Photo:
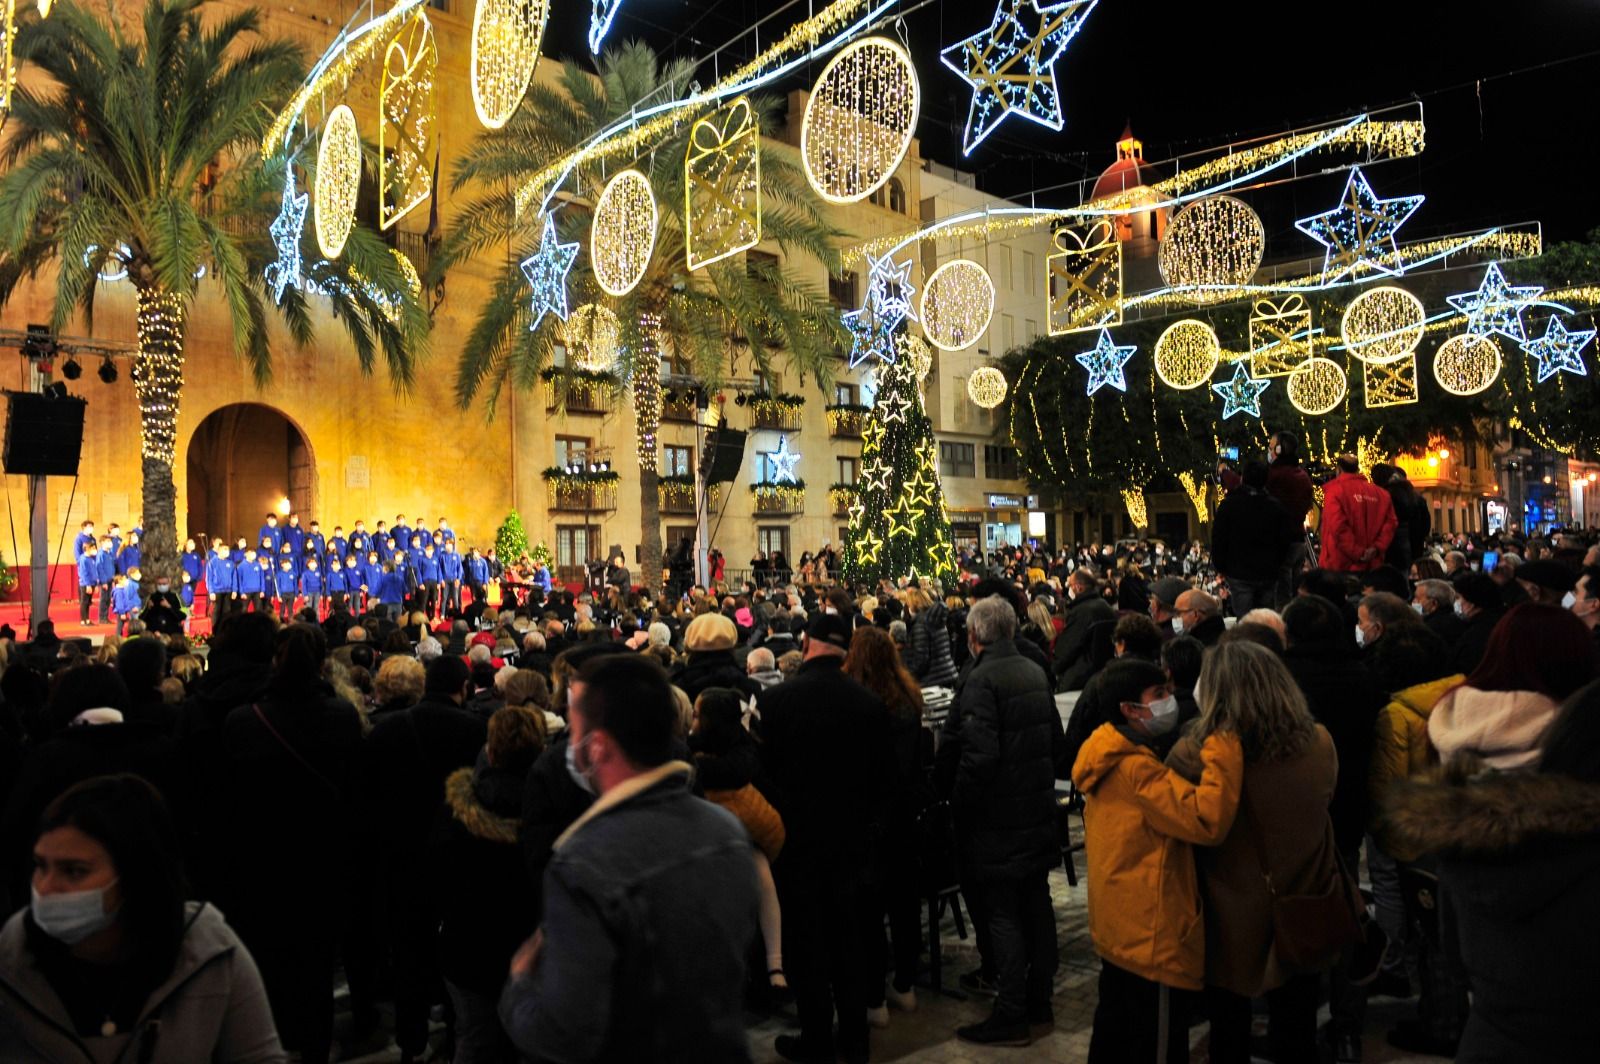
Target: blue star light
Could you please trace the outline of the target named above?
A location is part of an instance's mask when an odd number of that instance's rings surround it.
[[[601,44],[622,4],[622,0],[592,0],[591,17],[588,34],[588,43],[592,54],[599,55]]]
[[[1582,350],[1596,337],[1596,329],[1569,331],[1558,317],[1553,316],[1549,319],[1544,336],[1521,344],[1523,351],[1540,362],[1537,380],[1542,383],[1558,372],[1567,372],[1586,377],[1587,370],[1581,355]]]
[[[1339,207],[1298,221],[1296,227],[1326,247],[1322,281],[1331,282],[1352,274],[1360,265],[1391,276],[1404,272],[1394,237],[1397,230],[1425,201],[1422,195],[1379,200],[1359,168],[1352,168]]]
[[[537,329],[547,312],[553,312],[564,322],[569,315],[566,285],[566,278],[574,262],[580,246],[578,242],[560,243],[552,216],[546,214],[540,246],[536,253],[519,264],[533,291],[532,304],[533,319],[529,330]]]
[[[1212,385],[1212,390],[1224,398],[1223,420],[1227,420],[1236,414],[1243,412],[1257,418],[1261,418],[1260,397],[1272,382],[1267,379],[1258,380],[1251,377],[1243,361],[1237,363],[1234,377],[1229,382]]]
[[[1445,297],[1451,306],[1467,317],[1467,332],[1476,335],[1498,333],[1520,344],[1524,343],[1526,335],[1521,317],[1524,308],[1544,291],[1542,286],[1509,286],[1498,263],[1491,263],[1477,291]]]
[[[907,319],[916,320],[912,308],[915,289],[910,280],[912,260],[896,263],[887,255],[881,258],[868,257],[869,267],[866,306],[876,312],[882,326],[891,332]]]
[[[842,316],[844,325],[851,335],[851,348],[848,365],[852,370],[872,357],[889,364],[895,363],[894,334],[885,327],[875,314],[866,309],[845,312]]]
[[[766,453],[773,470],[773,483],[796,483],[795,467],[801,457],[801,452],[789,452],[786,435],[780,435],[778,450]]]
[[[991,25],[986,30],[942,50],[942,62],[971,85],[973,94],[965,131],[964,152],[969,154],[1012,113],[1059,132],[1064,123],[1054,67],[1098,0],[1074,0],[1043,7],[1035,0],[999,0]]]
[[[1075,360],[1090,372],[1086,393],[1091,396],[1103,386],[1108,385],[1125,392],[1127,384],[1124,374],[1124,367],[1137,350],[1135,345],[1115,346],[1108,329],[1101,329],[1095,348],[1075,355]]]
[[[298,286],[301,282],[301,240],[310,193],[295,194],[293,166],[286,166],[285,188],[280,213],[268,229],[279,257],[265,268],[264,277],[272,288],[275,303],[281,303],[283,293],[290,284]]]

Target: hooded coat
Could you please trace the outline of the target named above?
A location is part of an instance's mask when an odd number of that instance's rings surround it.
[[[955,685],[958,673],[952,657],[951,642],[946,626],[948,611],[942,602],[934,601],[913,618],[909,626],[910,648],[906,662],[907,668],[921,685],[927,687],[937,686],[948,687]]]
[[[1537,759],[1539,741],[1559,710],[1557,702],[1536,691],[1487,691],[1464,685],[1451,690],[1438,701],[1428,719],[1428,736],[1444,762],[1460,752],[1469,752],[1481,758],[1489,767],[1502,770],[1526,766]]]
[[[1379,808],[1387,791],[1393,783],[1421,775],[1434,759],[1433,749],[1428,739],[1428,722],[1434,708],[1446,693],[1463,683],[1464,676],[1454,675],[1409,687],[1396,692],[1378,716],[1369,780],[1374,810]]]
[[[1205,928],[1192,845],[1216,845],[1228,835],[1237,808],[1244,769],[1242,750],[1236,737],[1220,734],[1209,737],[1198,752],[1205,769],[1197,786],[1165,767],[1150,749],[1108,723],[1089,735],[1073,767],[1073,783],[1085,797],[1085,850],[1088,855],[1089,926],[1095,950],[1101,957],[1145,979],[1181,989],[1202,990],[1205,973]]]
[[[1389,797],[1380,833],[1390,851],[1409,861],[1425,854],[1438,854],[1442,918],[1453,929],[1474,996],[1456,1058],[1457,1064],[1576,1064],[1594,1060],[1593,995],[1595,957],[1600,955],[1600,911],[1593,902],[1600,893],[1600,785],[1534,772],[1479,773],[1480,763],[1463,758],[1435,780],[1396,784]]]

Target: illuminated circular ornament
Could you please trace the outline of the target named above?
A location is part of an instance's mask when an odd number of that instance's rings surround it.
[[[331,112],[325,124],[319,146],[314,193],[314,224],[319,247],[324,257],[331,260],[339,257],[353,228],[362,167],[361,147],[355,114],[348,105],[341,104]]]
[[[1180,390],[1189,390],[1200,386],[1210,379],[1220,359],[1220,344],[1214,329],[1204,322],[1193,319],[1185,319],[1171,325],[1162,333],[1154,348],[1154,364],[1158,377],[1170,387]]]
[[[905,333],[902,338],[903,346],[903,355],[919,383],[925,380],[932,367],[932,350],[922,338]]]
[[[863,200],[889,180],[909,149],[920,106],[920,89],[912,59],[898,42],[882,37],[866,37],[849,44],[825,66],[809,97],[801,128],[801,154],[806,177],[815,191],[828,202],[847,203]]]
[[[478,0],[475,10],[471,42],[470,88],[475,109],[481,122],[488,128],[502,128],[520,104],[540,56],[540,47],[549,12],[548,0]]]
[[[1354,358],[1372,364],[1385,364],[1398,361],[1413,353],[1423,337],[1426,321],[1426,313],[1422,303],[1408,291],[1394,286],[1380,286],[1363,291],[1347,307],[1342,318],[1341,331],[1343,342]]]
[[[1440,345],[1434,357],[1433,370],[1435,378],[1443,390],[1457,396],[1470,396],[1486,390],[1498,377],[1502,367],[1502,356],[1499,346],[1492,336],[1485,335],[1463,334],[1450,338]]]
[[[997,368],[990,366],[984,366],[975,370],[969,378],[967,388],[969,396],[975,404],[985,409],[993,409],[1003,401],[1008,391],[1008,385],[1003,373]]]
[[[658,213],[651,185],[647,177],[638,170],[628,169],[619,173],[606,185],[595,208],[590,241],[590,252],[593,274],[600,287],[611,296],[623,296],[632,290],[642,278],[648,265],[657,233]]]
[[[942,265],[928,280],[923,290],[920,303],[924,335],[933,345],[948,351],[958,351],[974,345],[987,328],[994,310],[995,290],[987,271],[977,262],[967,259],[956,259]]]
[[[573,311],[562,327],[569,361],[579,369],[592,372],[609,371],[614,365],[619,345],[621,329],[619,319],[608,307],[598,304],[584,304]]]
[[[1167,286],[1186,289],[1199,286],[1209,290],[1184,291],[1183,297],[1199,305],[1233,299],[1230,289],[1249,283],[1261,263],[1265,248],[1264,226],[1254,210],[1233,196],[1217,195],[1188,204],[1173,216],[1158,251],[1158,267]]]
[[[1307,415],[1320,415],[1328,413],[1344,401],[1349,388],[1344,370],[1338,363],[1326,358],[1314,357],[1305,361],[1290,374],[1287,384],[1287,393],[1292,404],[1298,410]]]

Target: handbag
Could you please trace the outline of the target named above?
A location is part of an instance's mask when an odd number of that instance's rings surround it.
[[[1267,861],[1260,828],[1247,798],[1243,802],[1261,872],[1271,898],[1273,947],[1282,966],[1291,972],[1305,974],[1322,971],[1335,961],[1347,945],[1363,940],[1361,917],[1363,913],[1358,887],[1335,847],[1330,846],[1334,859],[1332,873],[1318,893],[1286,894],[1279,892]]]

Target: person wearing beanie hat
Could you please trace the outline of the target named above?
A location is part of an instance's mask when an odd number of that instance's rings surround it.
[[[1169,576],[1154,581],[1150,586],[1149,614],[1161,631],[1163,640],[1169,640],[1175,635],[1172,620],[1177,611],[1176,606],[1178,597],[1192,586],[1188,581],[1179,577]]]
[[[1464,626],[1451,651],[1450,667],[1455,673],[1470,674],[1482,660],[1491,633],[1506,611],[1500,586],[1488,575],[1480,573],[1470,573],[1455,580],[1453,585],[1457,596],[1454,608],[1463,621]]]
[[[1515,570],[1515,579],[1527,593],[1529,601],[1566,607],[1569,603],[1564,599],[1574,591],[1577,580],[1577,573],[1567,565],[1553,560],[1540,560],[1526,563]]]

